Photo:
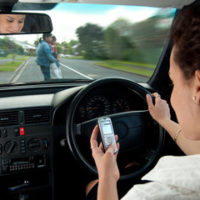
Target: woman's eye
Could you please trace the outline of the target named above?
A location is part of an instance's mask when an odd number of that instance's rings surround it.
[[[25,22],[23,21],[25,20],[21,20],[17,22],[20,23],[20,24]]]
[[[8,22],[11,23],[14,21],[11,19],[7,19]]]

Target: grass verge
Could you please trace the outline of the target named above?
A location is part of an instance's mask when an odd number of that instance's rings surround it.
[[[16,70],[23,62],[24,61],[17,61],[13,62],[8,62],[5,64],[0,65],[0,71],[3,72],[12,72]]]
[[[150,77],[153,73],[156,66],[151,64],[141,63],[131,62],[121,61],[113,60],[109,60],[107,61],[103,61],[95,62],[95,64],[104,67],[114,69],[127,72],[136,74],[147,77]]]
[[[16,56],[13,61],[9,61],[4,64],[0,64],[0,71],[3,72],[12,72],[16,70],[20,65],[22,65],[23,62],[29,58],[29,56]],[[11,58],[14,56],[12,55],[11,54],[7,56],[7,58]]]

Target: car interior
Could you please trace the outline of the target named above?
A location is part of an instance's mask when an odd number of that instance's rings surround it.
[[[171,50],[170,27],[179,10],[199,1],[189,0],[98,0],[2,0],[0,4],[0,18],[4,15],[26,15],[23,30],[19,32],[1,32],[1,19],[0,22],[0,200],[34,200],[85,199],[85,187],[88,182],[98,177],[97,170],[91,154],[90,143],[90,137],[99,117],[108,116],[112,119],[114,130],[119,137],[120,149],[118,156],[118,163],[121,175],[120,183],[130,185],[136,184],[142,176],[152,169],[160,157],[164,155],[183,155],[183,153],[160,125],[152,119],[148,111],[146,100],[146,95],[157,91],[170,105],[170,95],[172,88],[168,75],[170,54]],[[53,33],[57,38],[57,49],[60,55],[60,67],[63,75],[62,79],[53,78],[45,81],[35,60],[39,39],[46,33]],[[132,70],[148,71],[148,75],[130,71],[126,71],[126,68]],[[74,35],[70,33],[70,28],[77,26]],[[171,117],[176,120],[175,114],[171,108]],[[107,22],[113,18],[110,16],[117,16],[114,22]],[[117,65],[121,65],[124,69],[116,69]],[[84,21],[86,17],[90,18],[91,22]],[[127,20],[123,19],[122,13],[127,16]],[[21,62],[17,67],[13,68],[17,62]],[[143,16],[148,13],[148,19]]]

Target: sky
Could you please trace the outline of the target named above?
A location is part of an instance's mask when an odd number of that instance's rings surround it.
[[[90,4],[78,4],[61,4],[56,7],[54,13],[48,13],[52,18],[54,29],[53,33],[57,36],[58,40],[62,40],[69,41],[76,38],[75,30],[79,27],[84,25],[89,22],[90,23],[97,24],[105,28],[113,22],[123,16],[126,19],[132,22],[138,22],[143,20],[151,16],[157,12],[159,8],[151,8],[127,6],[102,5]]]
[[[51,11],[44,12],[51,16],[53,24],[53,34],[57,37],[57,41],[60,42],[64,41],[68,42],[73,39],[76,40],[77,38],[75,32],[78,27],[83,26],[87,23],[91,23],[96,24],[105,28],[116,20],[123,16],[123,17],[133,23],[141,21],[146,19],[158,12],[159,8],[144,7],[115,5],[92,4],[70,3],[60,3]],[[28,36],[22,35],[20,36],[15,36],[16,39],[29,41],[29,43],[32,43],[38,38],[42,36],[40,35],[33,36],[33,35]]]

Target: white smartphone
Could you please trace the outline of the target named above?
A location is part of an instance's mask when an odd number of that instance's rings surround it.
[[[98,118],[98,123],[100,131],[102,142],[105,150],[105,152],[111,143],[114,144],[115,151],[113,152],[116,153],[117,153],[118,150],[114,134],[114,131],[111,119],[108,117],[102,117]]]

